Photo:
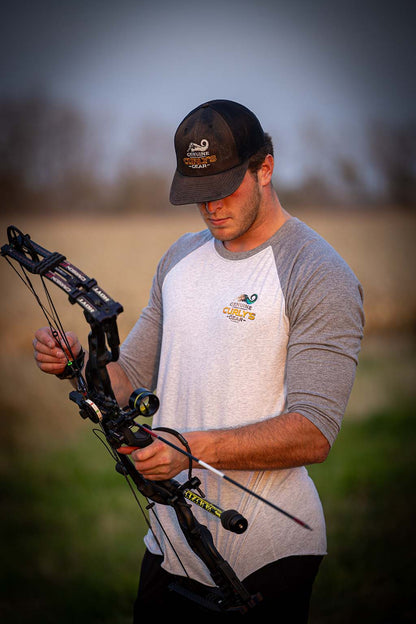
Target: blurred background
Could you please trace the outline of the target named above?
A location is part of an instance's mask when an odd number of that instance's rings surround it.
[[[60,251],[124,305],[119,324],[122,339],[146,304],[153,273],[161,254],[182,233],[203,228],[194,206],[171,207],[167,198],[175,164],[172,135],[189,110],[209,99],[224,98],[241,102],[254,111],[274,140],[276,165],[274,183],[284,207],[322,234],[346,259],[364,285],[366,330],[355,384],[339,438],[327,462],[309,468],[322,497],[327,516],[329,552],[317,582],[311,610],[311,623],[413,623],[416,613],[413,599],[415,540],[413,536],[415,456],[415,327],[416,117],[414,3],[401,0],[395,3],[316,0],[268,1],[226,0],[197,5],[181,0],[73,2],[7,0],[2,3],[0,30],[0,244],[6,242],[6,226],[14,224],[48,249]],[[134,501],[107,454],[67,398],[67,385],[38,372],[32,361],[32,333],[45,322],[35,302],[6,262],[0,264],[2,295],[0,318],[2,349],[0,353],[2,565],[0,612],[3,622],[74,622],[128,624],[136,588],[144,529]],[[53,292],[66,328],[76,330],[85,343],[88,329],[80,309],[73,308],[61,292]]]

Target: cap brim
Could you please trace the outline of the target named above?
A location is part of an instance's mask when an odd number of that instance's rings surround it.
[[[248,167],[248,160],[243,164],[221,173],[211,175],[195,176],[184,176],[177,169],[174,175],[170,191],[170,202],[174,205],[181,205],[207,202],[221,199],[230,195],[240,186]]]

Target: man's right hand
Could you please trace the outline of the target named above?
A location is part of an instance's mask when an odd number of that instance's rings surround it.
[[[33,339],[34,356],[37,366],[44,372],[51,374],[61,374],[63,371],[70,357],[71,357],[66,346],[55,340],[49,327],[44,327],[36,331],[34,341]],[[81,345],[76,335],[72,332],[66,332],[66,337],[72,352],[74,358],[80,353]]]

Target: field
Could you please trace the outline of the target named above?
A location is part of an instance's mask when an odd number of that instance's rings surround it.
[[[357,208],[351,211],[323,212],[309,210],[296,214],[324,236],[351,265],[365,288],[366,331],[357,377],[341,433],[326,463],[310,469],[321,493],[327,515],[330,554],[319,577],[312,607],[311,624],[362,622],[394,624],[413,621],[416,613],[412,602],[414,545],[412,496],[415,471],[415,360],[414,339],[416,304],[414,283],[416,215],[399,210],[361,211]],[[4,260],[0,262],[0,277],[3,295],[0,316],[1,345],[0,364],[2,425],[1,429],[2,539],[2,588],[0,616],[5,623],[22,621],[31,624],[78,622],[124,624],[129,622],[130,605],[135,591],[144,530],[135,505],[121,478],[116,474],[104,448],[90,432],[92,427],[78,416],[76,407],[67,400],[68,386],[39,372],[32,361],[32,332],[46,323],[36,302]],[[154,269],[161,254],[181,233],[201,229],[201,219],[188,209],[173,210],[172,215],[124,217],[26,218],[0,218],[0,242],[6,242],[6,226],[12,223],[49,249],[59,251],[93,278],[125,308],[118,325],[123,339],[146,302]],[[80,308],[69,305],[65,296],[51,286],[64,326],[77,332],[85,344],[88,329]]]

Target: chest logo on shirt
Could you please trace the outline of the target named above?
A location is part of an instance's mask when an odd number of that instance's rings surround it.
[[[252,304],[256,302],[258,298],[258,294],[253,294],[250,296],[242,294],[226,306],[223,308],[223,312],[230,321],[235,322],[245,322],[248,320],[252,321],[255,320],[256,314],[252,310]]]

